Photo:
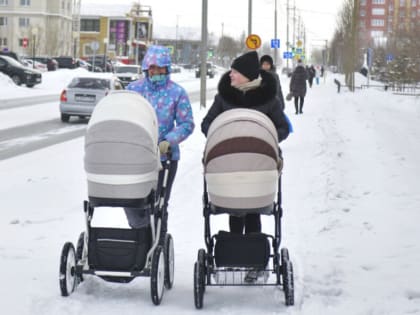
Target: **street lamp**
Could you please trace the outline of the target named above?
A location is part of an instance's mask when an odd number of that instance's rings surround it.
[[[36,38],[38,34],[38,29],[37,27],[33,27],[31,31],[32,35],[32,50],[33,64],[33,68],[35,68],[35,52],[36,42]]]
[[[104,49],[103,62],[104,71],[107,72],[107,62],[106,57],[107,49],[108,39],[106,36],[103,40],[104,45]]]
[[[130,48],[132,44],[132,42],[129,38],[126,42],[127,46],[126,54],[130,60],[131,55],[130,52]]]
[[[77,56],[77,42],[79,35],[79,33],[75,31],[72,32],[73,44],[73,57],[76,58]]]

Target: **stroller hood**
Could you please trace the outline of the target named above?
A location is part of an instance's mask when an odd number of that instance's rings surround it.
[[[149,102],[137,93],[129,91],[117,91],[106,96],[96,105],[88,125],[85,140],[85,152],[84,163],[87,176],[89,197],[120,199],[139,199],[147,197],[156,186],[160,164],[160,158],[157,144],[158,138],[158,126],[156,114]]]

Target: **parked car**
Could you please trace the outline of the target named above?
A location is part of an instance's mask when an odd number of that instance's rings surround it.
[[[74,69],[78,67],[76,60],[73,57],[69,56],[60,56],[58,57],[54,57],[54,58],[58,63],[58,67],[61,68]]]
[[[49,57],[36,57],[32,58],[27,58],[29,59],[33,59],[37,61],[47,65],[47,70],[50,71],[54,71],[58,69],[58,64],[57,60],[54,59]]]
[[[42,75],[39,71],[32,69],[26,67],[19,62],[12,58],[7,56],[0,56],[0,72],[1,72],[7,75],[13,80],[15,84],[19,85],[24,84],[28,87],[33,87],[33,86],[42,82]]]
[[[25,58],[21,60],[21,63],[25,66],[29,68],[35,69],[41,71],[41,72],[45,72],[48,71],[47,66],[46,64],[42,63],[32,59],[27,59]]]
[[[206,75],[207,75],[211,78],[213,78],[215,75],[215,68],[213,64],[211,63],[206,63],[206,67],[207,71]],[[195,73],[196,78],[199,78],[201,74],[200,72],[201,66],[201,64],[198,64],[197,68],[195,72]]]
[[[12,51],[0,51],[0,56],[7,56],[12,58],[19,62],[21,62],[21,58],[16,53]]]
[[[92,71],[92,65],[88,62],[84,60],[80,59],[77,59],[76,61],[79,65],[79,67],[83,68],[89,71]],[[95,68],[94,72],[103,72],[101,68],[97,66],[95,66]]]
[[[121,65],[123,66],[118,66],[114,68],[115,74],[121,81],[124,85],[125,86],[134,81],[138,80],[143,77],[142,76],[141,67],[137,65]]]
[[[108,59],[107,58],[105,63],[104,60],[104,56],[102,55],[96,55],[94,59],[93,56],[88,57],[86,60],[88,62],[95,65],[95,67],[97,67],[101,68],[103,72],[112,72],[114,71],[113,66],[110,60]]]
[[[92,114],[94,108],[100,99],[104,97],[110,92],[114,90],[120,90],[125,89],[119,79],[108,74],[88,74],[85,76],[80,76],[74,77],[67,87],[62,92],[60,98],[60,113],[62,122],[68,122],[71,116],[77,116],[82,119]]]

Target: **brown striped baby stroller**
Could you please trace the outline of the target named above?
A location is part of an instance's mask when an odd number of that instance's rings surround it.
[[[293,267],[286,247],[279,251],[281,240],[281,219],[283,211],[281,205],[281,175],[282,161],[278,144],[277,131],[269,118],[260,112],[248,109],[233,109],[224,112],[215,119],[209,129],[203,158],[204,176],[203,210],[205,229],[205,241],[206,249],[199,249],[197,260],[194,266],[194,301],[197,309],[202,309],[205,290],[207,286],[279,286],[284,292],[286,305],[294,305]],[[224,231],[212,235],[211,228],[211,219],[213,215],[227,214],[237,216],[242,216],[252,213],[273,216],[274,226],[274,235],[262,233],[236,234]],[[251,283],[244,280],[249,272],[254,270],[262,271],[259,280]]]

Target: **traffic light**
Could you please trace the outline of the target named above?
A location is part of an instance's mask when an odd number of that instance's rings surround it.
[[[28,44],[28,39],[27,38],[23,38],[22,40],[22,44],[23,48],[27,48]]]

